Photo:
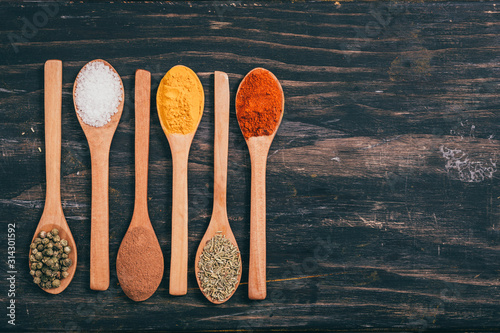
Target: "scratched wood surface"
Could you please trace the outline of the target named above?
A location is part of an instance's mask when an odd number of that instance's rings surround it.
[[[0,182],[2,278],[0,284],[1,303],[7,306],[7,224],[16,223],[16,326],[17,330],[233,330],[297,330],[408,331],[437,330],[492,331],[500,326],[500,190],[497,163],[500,146],[500,79],[499,54],[500,12],[494,2],[378,3],[253,3],[239,2],[153,3],[60,3],[44,9],[39,3],[0,2]],[[166,275],[156,294],[144,303],[134,303],[120,290],[115,269],[116,253],[133,214],[134,154],[133,78],[136,68],[151,70],[153,95],[163,74],[176,64],[188,65],[200,76],[206,95],[205,112],[191,150],[189,169],[189,291],[183,298],[168,295],[168,271],[170,254],[171,158],[168,144],[159,124],[153,96],[151,114],[149,185],[149,212],[166,260]],[[74,112],[71,92],[76,74],[85,63],[97,57],[109,61],[122,76],[126,94],[125,109],[110,151],[110,233],[111,287],[103,293],[89,290],[90,162],[88,146]],[[75,279],[64,293],[52,297],[34,286],[26,268],[29,243],[43,209],[45,187],[43,101],[43,62],[53,58],[63,60],[62,196],[65,214],[77,242],[79,257]],[[267,184],[268,254],[268,298],[264,301],[248,301],[246,281],[248,276],[250,159],[234,113],[234,96],[239,82],[248,71],[257,66],[268,68],[280,79],[286,96],[285,117],[269,153]],[[229,74],[232,98],[229,144],[228,215],[242,254],[244,267],[241,285],[231,300],[220,306],[211,305],[198,290],[193,271],[194,253],[211,217],[213,168],[213,74],[216,69]],[[14,328],[3,315],[1,330]]]

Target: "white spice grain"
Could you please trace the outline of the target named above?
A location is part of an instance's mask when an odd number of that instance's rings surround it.
[[[101,61],[93,61],[86,64],[77,76],[75,91],[75,99],[76,109],[83,122],[90,126],[99,127],[103,126],[109,122],[111,118],[117,111],[122,99],[123,89],[120,77],[111,68]]]

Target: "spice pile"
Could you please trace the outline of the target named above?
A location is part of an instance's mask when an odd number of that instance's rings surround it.
[[[255,68],[244,79],[240,85],[237,93],[236,102],[237,117],[242,133],[247,140],[250,137],[271,135],[279,125],[281,116],[283,111],[283,94],[282,89],[274,75],[268,70],[261,68]]]
[[[158,113],[163,129],[169,134],[187,134],[195,131],[202,116],[204,105],[204,92],[200,81],[196,74],[189,68],[181,65],[177,65],[170,69],[162,79],[157,92],[157,105]]]
[[[150,232],[143,227],[135,227],[128,231],[120,246],[116,262],[116,268],[120,285],[123,290],[128,297],[135,301],[143,301],[147,299],[157,290],[162,278],[164,269],[163,262],[163,255],[158,242],[151,242]],[[127,258],[123,261],[121,257]],[[158,258],[162,259],[159,262]]]
[[[120,77],[111,67],[100,61],[93,61],[86,64],[81,70],[76,78],[74,98],[77,113],[85,124],[96,127],[101,127],[108,123],[113,115],[117,112],[122,99],[122,85]]]
[[[235,245],[223,235],[218,233],[206,243],[199,260],[198,267],[199,271],[198,276],[203,293],[216,301],[224,301],[233,293],[238,283],[238,278],[241,271],[241,260],[240,253]]]
[[[68,270],[72,264],[72,260],[68,257],[72,249],[68,244],[68,240],[60,238],[58,229],[53,229],[49,232],[41,231],[30,246],[31,252],[30,258],[31,268],[30,274],[34,277],[33,282],[44,289],[56,288],[60,286],[61,280],[69,276]]]

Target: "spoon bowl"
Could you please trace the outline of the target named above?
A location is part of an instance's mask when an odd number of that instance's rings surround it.
[[[72,251],[68,254],[73,263],[68,270],[69,276],[61,280],[60,287],[43,290],[51,294],[58,294],[67,288],[72,280],[76,270],[77,262],[77,251],[75,241],[70,230],[63,213],[60,192],[60,172],[61,150],[61,113],[62,91],[62,62],[59,60],[48,60],[45,64],[45,87],[44,91],[45,97],[45,134],[46,156],[46,199],[42,215],[35,232],[32,243],[41,231],[48,232],[55,228],[59,230],[59,235],[62,239],[66,239]],[[29,255],[30,257],[32,252],[30,249]]]
[[[59,235],[61,239],[65,239],[68,241],[68,245],[72,250],[68,256],[72,260],[72,264],[67,271],[69,275],[65,278],[60,280],[62,282],[58,288],[42,289],[48,293],[53,294],[58,294],[65,290],[71,282],[76,271],[77,261],[77,255],[76,244],[65,218],[62,214],[49,208],[50,209],[45,209],[34,235],[32,243],[41,231],[48,232],[55,228],[59,230]],[[30,251],[30,257],[31,255],[31,249]]]
[[[215,115],[214,161],[214,199],[212,216],[206,232],[198,248],[195,259],[195,274],[200,289],[206,298],[211,302],[215,304],[220,304],[226,302],[235,292],[238,287],[241,277],[242,272],[241,265],[241,257],[235,237],[230,227],[227,212],[226,200],[227,178],[228,142],[229,126],[229,81],[226,73],[216,71],[214,75],[215,81],[214,85],[215,93],[214,103]],[[214,299],[203,290],[199,275],[199,264],[201,256],[207,242],[218,234],[223,235],[238,249],[239,265],[239,273],[237,278],[237,282],[231,294],[222,300]]]
[[[67,271],[69,275],[65,278],[60,280],[62,282],[58,288],[42,289],[48,293],[53,294],[58,294],[65,290],[71,282],[76,271],[77,261],[77,255],[76,244],[68,225],[64,217],[61,213],[54,212],[50,212],[50,209],[46,210],[45,209],[34,235],[32,243],[41,231],[48,232],[55,228],[59,230],[59,235],[61,239],[65,239],[68,241],[68,245],[72,250],[67,257],[72,260],[72,264]],[[31,249],[30,254],[31,256]]]
[[[229,222],[227,216],[216,215],[214,214],[211,219],[208,227],[201,241],[196,254],[195,261],[195,273],[198,284],[202,293],[211,303],[216,304],[220,304],[224,303],[232,297],[236,291],[239,285],[241,278],[242,273],[241,264],[241,254],[238,254],[239,256],[240,268],[237,280],[238,281],[232,292],[223,300],[218,300],[213,298],[204,291],[201,286],[201,282],[199,276],[200,271],[199,266],[200,259],[207,242],[215,236],[219,234],[224,235],[237,249],[238,247],[237,242],[231,229],[229,226]]]
[[[100,62],[109,67],[120,79],[121,90],[122,92],[120,105],[117,108],[117,112],[112,115],[110,120],[103,126],[97,127],[86,124],[80,116],[76,102],[75,94],[77,87],[78,75],[73,89],[74,104],[78,120],[84,132],[87,139],[91,156],[92,189],[91,210],[90,279],[90,288],[93,290],[108,290],[110,277],[109,258],[109,153],[112,140],[122,114],[124,102],[124,91],[122,82],[120,77],[114,68],[107,62],[101,59],[97,59],[90,62]],[[82,73],[84,67],[78,74]]]
[[[255,68],[247,74],[240,84],[237,92],[236,101],[236,112],[240,127],[244,136],[249,150],[251,162],[251,200],[250,223],[250,245],[248,293],[250,299],[255,300],[261,300],[265,299],[267,294],[266,287],[266,170],[267,158],[270,147],[282,119],[284,111],[284,96],[282,88],[277,78],[268,70],[261,68]],[[248,129],[244,126],[245,122],[251,121],[253,119],[244,119],[240,105],[244,105],[241,92],[250,88],[258,90],[259,86],[251,86],[252,82],[257,77],[264,78],[274,86],[275,90],[279,91],[279,96],[270,96],[267,90],[254,98],[257,100],[249,101],[253,106],[258,105],[262,108],[270,103],[265,103],[271,98],[281,100],[281,113],[277,119],[269,118],[275,120],[274,124],[267,124],[262,128],[255,131],[259,135],[252,136]],[[263,111],[256,107],[258,114],[262,115]]]

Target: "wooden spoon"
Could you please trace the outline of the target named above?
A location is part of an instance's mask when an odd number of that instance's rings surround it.
[[[135,175],[136,179],[134,213],[129,227],[119,249],[116,263],[117,275],[121,286],[128,297],[135,301],[142,301],[148,299],[157,289],[163,277],[164,263],[163,255],[157,238],[151,223],[148,212],[147,199],[148,160],[149,144],[150,112],[150,98],[151,76],[150,72],[143,70],[136,70],[135,95]]]
[[[255,68],[247,74],[240,84],[237,94],[236,101],[236,113],[240,122],[238,103],[240,97],[240,91],[247,83],[248,79],[252,74],[257,75],[265,75],[274,80],[277,87],[281,93],[282,109],[280,117],[271,134],[258,136],[245,137],[250,154],[251,164],[251,197],[250,232],[250,254],[248,290],[249,298],[253,300],[262,300],[266,298],[266,194],[266,167],[268,152],[275,135],[282,119],[284,108],[284,96],[282,88],[276,77],[268,70],[261,68]],[[260,104],[263,105],[267,96],[259,96]]]
[[[61,239],[66,239],[72,250],[69,256],[73,263],[68,270],[69,276],[61,280],[60,287],[49,289],[44,289],[47,293],[54,294],[58,294],[65,290],[73,278],[77,264],[77,251],[74,239],[64,216],[62,208],[60,192],[60,172],[61,150],[61,113],[62,91],[62,62],[59,60],[48,60],[45,64],[45,86],[44,90],[45,98],[45,129],[46,163],[46,199],[43,213],[34,235],[33,240],[37,237],[40,232],[44,231],[48,232],[55,228],[59,230],[59,235]]]
[[[221,301],[213,299],[203,291],[199,277],[199,261],[204,248],[207,242],[217,234],[223,235],[238,249],[237,243],[230,227],[227,214],[226,198],[227,176],[228,143],[229,121],[229,109],[230,101],[228,77],[226,73],[216,71],[214,74],[215,82],[214,86],[215,94],[214,102],[215,116],[214,160],[214,199],[212,216],[206,232],[198,248],[195,259],[195,272],[198,284],[202,292],[208,300],[215,304],[221,304],[228,300],[234,293],[238,287],[241,276],[241,266],[239,272],[238,281],[232,293],[225,299]],[[241,264],[241,255],[240,257],[240,266]]]
[[[187,134],[173,133],[169,133],[168,126],[161,115],[169,112],[172,110],[165,109],[157,105],[161,126],[168,140],[171,150],[173,167],[172,208],[171,258],[169,289],[169,294],[179,296],[187,294],[187,275],[188,253],[188,185],[187,181],[188,171],[188,158],[191,144],[202,117],[201,114],[193,131]],[[193,88],[190,94],[195,94],[197,89],[203,91],[201,83],[195,73],[188,68],[188,71],[191,72],[194,83]],[[204,94],[200,102],[202,111],[204,104]],[[174,67],[168,72],[184,67],[179,65]]]
[[[122,98],[117,111],[111,118],[109,122],[100,127],[96,127],[86,124],[76,111],[77,117],[88,141],[91,158],[92,188],[91,213],[90,276],[90,288],[93,290],[108,290],[110,277],[109,258],[109,155],[111,142],[122,114],[124,101],[123,84],[120,78],[120,84],[122,88]],[[113,67],[107,62],[98,58],[92,62],[102,62],[113,70],[118,75]],[[75,101],[75,91],[77,86],[76,79],[73,90],[73,96]],[[75,110],[77,110],[76,102],[75,104]]]

